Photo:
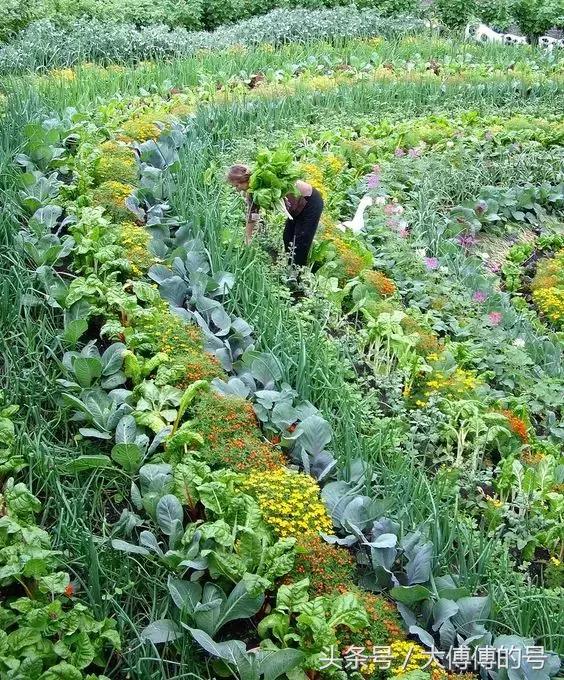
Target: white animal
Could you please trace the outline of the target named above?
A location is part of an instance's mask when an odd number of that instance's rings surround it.
[[[550,52],[556,47],[558,47],[558,40],[549,36],[541,36],[538,42],[540,47]]]
[[[512,34],[503,34],[503,40],[505,44],[513,45],[522,44],[527,44],[527,39],[523,36],[519,36]]]
[[[354,216],[351,221],[346,221],[337,226],[342,230],[349,229],[355,234],[360,233],[364,228],[364,214],[367,208],[373,204],[373,197],[366,195],[361,199]]]
[[[478,26],[469,24],[466,29],[465,34],[467,38],[473,37],[478,42],[494,42],[499,43],[503,42],[503,35],[496,32],[489,28],[487,25],[481,23],[477,25]]]
[[[472,38],[478,42],[487,43],[502,43],[508,45],[526,45],[527,41],[526,37],[513,34],[504,34],[498,33],[484,24],[480,23],[478,24],[469,24],[466,29],[465,34],[467,38]],[[554,40],[546,36],[541,39],[541,46],[544,38],[546,38],[546,46]]]

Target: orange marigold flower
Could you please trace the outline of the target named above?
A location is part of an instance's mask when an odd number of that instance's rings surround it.
[[[364,282],[372,287],[383,297],[393,295],[396,291],[396,286],[394,282],[384,274],[382,272],[374,270],[370,270],[363,273],[362,276]]]
[[[511,431],[515,433],[519,437],[523,443],[527,443],[529,439],[528,434],[528,428],[526,423],[514,413],[507,409],[501,411],[508,421]]]

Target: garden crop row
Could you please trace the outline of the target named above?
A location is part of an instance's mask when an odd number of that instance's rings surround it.
[[[222,50],[233,46],[280,45],[292,42],[337,41],[358,37],[382,36],[387,37],[416,34],[425,30],[425,22],[406,17],[383,18],[376,10],[348,7],[329,10],[276,10],[263,17],[256,17],[231,26],[224,26],[213,32],[191,32],[181,28],[170,30],[167,26],[159,25],[139,29],[131,24],[107,24],[98,20],[80,20],[68,27],[58,27],[47,20],[31,25],[12,42],[0,48],[0,74],[44,68],[66,67],[85,62],[99,61],[103,63],[134,63],[150,59],[167,59],[191,56],[203,50]]]
[[[133,510],[123,511],[110,546],[134,555],[161,559],[169,570],[203,576],[207,570],[216,583],[169,578],[168,586],[175,604],[189,617],[193,637],[209,651],[242,669],[251,663],[261,675],[272,677],[301,663],[316,668],[323,648],[337,644],[337,626],[391,644],[385,630],[400,630],[386,602],[354,590],[352,583],[335,601],[325,596],[333,591],[310,561],[316,554],[341,567],[341,575],[333,574],[338,587],[346,586],[346,575],[352,572],[352,561],[317,537],[316,531],[330,531],[331,525],[312,479],[282,466],[283,455],[256,434],[255,413],[242,399],[252,388],[261,400],[263,417],[289,448],[313,457],[331,440],[328,426],[310,403],[296,401],[297,394],[285,387],[286,409],[277,409],[269,396],[281,374],[275,358],[252,351],[249,325],[225,312],[220,301],[231,285],[231,274],[210,275],[206,251],[168,216],[166,205],[158,200],[166,180],[165,171],[176,164],[175,150],[181,130],[176,124],[167,136],[147,118],[126,120],[106,142],[96,128],[71,121],[26,127],[28,142],[18,161],[25,169],[21,203],[31,215],[29,229],[23,236],[23,247],[34,262],[50,303],[66,309],[63,342],[73,347],[89,329],[89,319],[105,341],[115,340],[101,352],[93,339],[79,351],[70,350],[62,357],[64,401],[74,409],[80,435],[106,445],[108,453],[84,454],[69,462],[61,471],[68,474],[116,465],[137,480],[132,487]],[[273,643],[257,655],[245,653],[243,643],[224,643],[225,652],[210,639],[231,620],[252,617],[262,608],[265,590],[271,590],[276,580],[292,571],[297,536],[306,535],[301,567],[288,586],[279,586],[280,611],[270,617],[299,613],[302,607],[324,608],[326,633],[311,646],[305,617],[298,630],[305,640],[300,649],[276,648]],[[175,306],[189,300],[214,356],[204,354],[200,332],[160,303],[156,290],[139,279],[152,262],[161,261],[169,248],[186,255],[173,261],[173,271],[157,263],[148,270]],[[181,630],[172,619],[159,619],[145,628],[140,637],[157,644],[177,639]],[[155,522],[159,535],[167,536],[168,551],[162,551],[157,535],[145,529],[139,536],[139,545],[122,539],[144,520],[135,513],[143,510]],[[223,369],[232,369],[238,364],[237,381],[215,382],[216,389],[228,396],[197,396],[210,388],[204,378],[223,377]],[[198,616],[197,598],[210,603],[212,594],[220,618],[214,623]],[[129,141],[138,145],[142,185],[134,196],[137,164]],[[68,257],[68,273],[76,275],[67,287],[63,281]],[[134,275],[133,281],[119,281],[123,275]],[[64,150],[73,139],[70,155]],[[191,520],[184,530],[185,513]]]
[[[333,229],[321,242],[318,256],[328,263],[319,272],[305,303],[300,321],[305,334],[311,333],[314,338],[310,346],[310,353],[320,355],[320,363],[315,368],[311,360],[305,377],[297,375],[296,380],[301,381],[302,388],[311,390],[320,373],[323,376],[323,364],[332,366],[326,369],[331,379],[314,388],[315,396],[313,398],[316,403],[320,403],[320,395],[334,406],[327,406],[332,411],[337,422],[343,418],[343,393],[346,393],[349,388],[339,383],[335,376],[342,375],[346,381],[347,374],[342,366],[347,364],[347,354],[351,354],[350,347],[358,343],[358,338],[343,331],[343,320],[331,320],[332,311],[318,302],[320,295],[325,295],[333,301],[339,309],[346,302],[344,306],[349,314],[351,310],[354,315],[358,310],[353,309],[356,302],[361,308],[364,301],[366,308],[369,304],[363,299],[367,293],[367,282],[369,297],[379,297],[376,283],[382,289],[384,298],[394,292],[395,283],[389,277],[399,266],[409,268],[403,274],[401,287],[407,286],[403,294],[413,298],[415,293],[411,289],[411,280],[425,281],[428,277],[436,282],[433,284],[433,296],[439,299],[454,299],[456,314],[460,314],[463,304],[465,306],[463,317],[483,315],[487,327],[479,333],[478,345],[489,342],[495,347],[491,354],[484,353],[492,357],[492,362],[484,364],[482,356],[474,367],[480,366],[480,372],[488,372],[495,379],[495,389],[488,398],[482,390],[477,403],[482,408],[489,402],[494,404],[505,391],[510,401],[514,399],[513,393],[518,384],[518,391],[526,385],[528,389],[535,385],[538,393],[545,395],[540,398],[547,400],[544,406],[541,406],[538,397],[522,396],[522,404],[530,404],[533,409],[539,408],[539,416],[541,412],[547,415],[549,420],[553,417],[548,413],[556,407],[553,423],[557,424],[561,418],[558,412],[558,387],[561,375],[559,376],[560,350],[556,338],[539,342],[539,333],[542,335],[547,333],[533,318],[532,331],[524,325],[504,297],[497,293],[486,293],[480,286],[491,286],[479,259],[475,265],[472,257],[466,257],[467,248],[472,248],[471,240],[458,234],[457,240],[450,234],[453,245],[448,240],[440,248],[446,259],[437,260],[443,266],[448,262],[456,273],[454,279],[462,284],[456,291],[453,282],[449,282],[452,276],[440,276],[440,272],[434,273],[436,251],[425,254],[429,261],[429,269],[422,258],[414,252],[413,246],[404,245],[406,234],[394,236],[394,231],[388,227],[375,232],[378,245],[375,252],[381,264],[390,269],[386,272],[388,278],[377,272],[369,272],[368,281],[364,281],[360,270],[370,268],[373,256],[359,244],[355,247],[355,240],[340,234]],[[419,158],[423,154],[423,146],[419,150],[416,145],[424,138],[433,145],[439,143],[437,148],[444,146],[444,151],[454,154],[442,161],[443,164],[454,162],[455,166],[467,167],[470,174],[474,172],[472,169],[477,162],[474,155],[480,146],[485,148],[479,149],[488,155],[487,147],[491,142],[493,150],[500,145],[514,147],[519,151],[515,153],[515,161],[508,163],[506,158],[507,151],[500,153],[506,167],[507,181],[515,181],[520,171],[529,180],[533,179],[530,173],[535,164],[535,153],[539,153],[537,162],[538,181],[546,181],[550,176],[555,189],[548,193],[557,202],[554,205],[557,210],[560,201],[561,206],[561,190],[558,189],[561,150],[561,121],[550,123],[540,120],[527,121],[525,118],[516,118],[507,122],[507,128],[504,130],[504,121],[498,117],[486,119],[482,122],[476,114],[469,114],[464,124],[453,122],[452,124],[441,118],[434,117],[427,121],[413,121],[404,127],[399,125],[382,124],[379,130],[367,122],[364,125],[362,120],[352,129],[341,126],[336,133],[332,129],[333,122],[310,130],[307,124],[296,128],[294,139],[283,130],[276,136],[276,143],[284,140],[290,143],[297,154],[303,154],[305,162],[302,170],[310,173],[310,180],[322,189],[325,182],[331,187],[327,191],[329,206],[334,205],[335,196],[338,202],[343,196],[350,195],[352,186],[358,185],[361,176],[368,174],[368,182],[378,183],[378,177],[370,172],[372,163],[382,161],[388,153],[398,165],[403,164],[406,170],[411,166],[417,171],[417,178],[428,175],[419,166],[425,161]],[[387,413],[397,416],[388,420],[387,434],[396,418],[401,422],[402,417],[398,415],[398,404],[404,402],[399,394],[404,387],[409,387],[409,377],[397,382],[398,375],[393,369],[396,361],[404,360],[406,365],[409,366],[410,361],[417,358],[406,349],[411,341],[417,344],[423,340],[422,335],[427,335],[430,347],[424,348],[431,353],[434,345],[437,348],[437,329],[442,336],[446,330],[448,334],[460,334],[460,328],[444,326],[444,317],[440,322],[436,319],[435,330],[426,325],[430,321],[427,314],[427,322],[423,315],[403,319],[404,312],[399,310],[394,321],[397,326],[391,326],[387,330],[381,324],[372,323],[372,334],[385,339],[386,333],[394,333],[394,339],[387,351],[391,356],[380,356],[380,371],[376,364],[370,366],[369,377],[365,380],[364,398],[350,400],[359,412],[355,413],[354,425],[350,422],[344,427],[343,450],[353,447],[351,431],[355,431],[356,436],[374,434],[374,430],[378,430],[378,419]],[[559,425],[553,430],[546,420],[540,427],[541,440],[533,444],[542,448],[545,446],[548,456],[541,466],[540,479],[545,481],[544,467],[547,465],[554,471],[550,475],[553,483],[545,488],[549,495],[536,509],[546,516],[547,528],[550,524],[555,530],[552,535],[553,559],[547,559],[546,566],[551,573],[551,583],[558,585],[561,542],[557,527],[559,525],[560,492],[557,491],[559,484],[558,461],[559,459]],[[341,361],[330,358],[330,353],[322,357],[319,347],[323,345],[319,338],[319,319],[323,319],[330,336],[342,336],[341,342],[346,349],[342,354]],[[527,551],[534,551],[535,540],[530,530],[537,520],[530,524],[525,520],[515,534],[515,527],[520,524],[516,516],[507,519],[511,528],[510,533],[520,545],[520,549],[527,547],[525,561],[529,561],[531,553]],[[498,519],[504,512],[511,514],[516,511],[519,517],[525,517],[526,510],[522,503],[508,496],[504,503],[491,496],[490,506],[486,502],[484,507],[494,509],[497,502],[497,520],[493,520],[492,526],[499,526]],[[515,375],[514,362],[516,358],[510,354],[526,344],[528,353],[538,362],[530,374],[526,368],[521,378]],[[429,418],[431,433],[426,432],[419,443],[414,446],[415,452],[421,456],[423,441],[429,442],[428,449],[431,461],[436,460],[436,452],[434,458],[433,453],[436,446],[437,414]],[[388,198],[385,203],[389,214],[380,218],[396,225],[396,231],[407,231],[399,215],[405,209]],[[491,413],[492,423],[485,429],[495,438],[495,427],[492,427],[495,419],[501,427],[500,432],[508,433],[507,425],[519,426],[519,419],[514,414],[510,420],[501,413],[503,406],[499,406],[499,413]],[[537,628],[538,631],[543,628],[557,645],[555,634],[561,624],[558,622],[558,615],[549,614],[543,623],[538,620],[533,624],[530,618],[527,624]],[[500,346],[505,346],[506,340],[495,337],[498,321],[503,320],[508,329],[515,335],[510,339],[518,342],[508,347],[504,358],[498,356]],[[557,591],[537,589],[534,596],[551,603],[548,607],[554,607],[558,599]],[[430,243],[428,234],[415,233],[415,244],[435,248],[436,235]],[[382,241],[387,233],[397,242],[391,252],[378,252],[382,248]],[[380,372],[382,368],[391,372],[396,382],[386,381],[384,378],[370,378],[372,371]],[[425,196],[432,196],[435,190],[432,183],[437,181],[437,174],[431,175],[429,182],[421,192]],[[389,316],[389,311],[396,305],[376,303],[372,299],[373,309],[385,312],[382,317]],[[457,366],[455,361],[443,367],[445,374],[443,377],[448,383]],[[246,291],[240,291],[243,308],[253,309],[248,299],[253,296]],[[422,295],[423,311],[429,303],[424,301],[429,298],[428,282],[416,298]],[[450,497],[454,507],[449,512],[450,516],[457,516],[456,506],[458,491],[455,485],[453,497]],[[558,237],[544,237],[545,245],[558,248]],[[444,484],[437,482],[437,496],[441,495],[440,489],[453,484],[454,479],[449,480],[443,477]],[[231,155],[231,160],[244,157],[242,150],[252,148],[245,145]],[[261,276],[258,274],[254,277],[249,276],[242,287],[257,286],[255,279]],[[406,497],[398,493],[398,504],[404,512],[410,512],[409,506],[406,508],[402,500]],[[270,333],[270,337],[276,338],[270,342],[280,342],[280,336],[286,331],[279,329],[277,338],[275,333]],[[513,458],[510,454],[506,459],[505,475],[508,474]],[[533,498],[537,494],[530,489],[532,495],[527,502],[531,510],[536,501]],[[210,238],[215,238],[213,223],[217,224],[219,217],[214,217],[209,234]],[[395,391],[399,400],[398,404],[390,403],[390,396]],[[553,149],[552,151],[539,150],[539,141]],[[478,335],[477,328],[464,331],[467,336]],[[523,367],[531,361],[522,357],[516,362]],[[370,460],[370,445],[365,445],[365,459]],[[265,327],[272,324],[266,313],[262,324]],[[390,469],[383,466],[383,479],[390,476]],[[499,583],[505,582],[507,584],[511,579],[511,568],[506,579],[499,578]],[[526,218],[517,211],[514,224]],[[388,439],[384,445],[397,446],[397,441]],[[519,450],[521,442],[517,436],[512,442]],[[544,606],[538,608],[541,619],[547,611]],[[393,478],[404,481],[405,470]],[[460,139],[459,146],[450,152],[448,150],[456,144],[452,140]],[[499,168],[493,164],[492,177],[499,173]],[[543,375],[538,386],[535,381],[541,370]],[[268,137],[269,131],[259,140],[263,145]],[[461,535],[459,534],[455,543],[461,549]],[[522,423],[516,430],[525,436]],[[372,394],[374,403],[367,406],[368,398]],[[414,143],[413,153],[408,153],[409,144]],[[258,297],[263,297],[265,288],[262,285]],[[470,145],[469,152],[461,154],[465,146]],[[348,264],[353,270],[348,275],[345,268]],[[491,559],[490,568],[497,562],[498,558]],[[467,375],[468,380],[474,383],[474,375]],[[352,351],[353,358],[359,359],[358,352]],[[234,209],[234,206],[225,209],[226,215]],[[424,328],[420,327],[418,333],[417,322],[423,322]],[[417,432],[422,423],[413,423]],[[350,382],[355,370],[349,372],[348,379]],[[377,138],[376,140],[368,139],[372,132]],[[370,281],[372,275],[378,274],[377,280]],[[436,551],[443,555],[444,545]],[[477,496],[483,504],[488,499]],[[471,435],[468,439],[467,445],[474,441]],[[392,186],[395,186],[398,178],[394,177]],[[335,388],[334,396],[331,396],[331,387]],[[518,142],[526,144],[523,147],[517,146]],[[290,365],[299,365],[291,361],[286,362]],[[381,147],[377,139],[382,136]],[[467,127],[467,133],[462,132],[462,128]],[[400,253],[394,251],[401,245]],[[353,167],[360,161],[360,168]],[[318,150],[315,141],[320,140]],[[373,445],[374,438],[367,440]],[[546,435],[551,430],[550,436],[545,440]],[[430,160],[433,160],[433,154],[429,153]],[[426,220],[429,220],[429,214],[425,213]],[[527,158],[527,164],[523,166],[522,163]],[[429,229],[429,223],[425,223],[425,228]],[[491,320],[487,317],[490,312],[492,314]],[[511,195],[515,193],[513,189],[508,193]],[[190,201],[185,194],[184,201]],[[479,325],[482,326],[483,320],[480,318]],[[308,320],[314,321],[310,327]],[[462,383],[458,387],[466,389]],[[529,447],[525,447],[525,457]],[[533,144],[527,146],[529,139]],[[404,331],[400,322],[406,326]],[[283,325],[288,326],[285,318]],[[366,373],[365,361],[362,362]],[[384,355],[387,350],[384,343]],[[535,220],[539,217],[534,212]],[[376,379],[377,388],[373,385]],[[295,354],[295,362],[299,361]],[[541,455],[537,462],[545,456]],[[411,373],[406,369],[407,376]],[[453,288],[447,293],[447,288]],[[500,305],[497,311],[495,305]],[[463,433],[464,427],[459,428]],[[380,441],[383,439],[379,432]],[[496,133],[492,138],[492,131]],[[467,298],[468,303],[462,301]],[[433,313],[440,316],[440,312]],[[500,614],[505,617],[506,612]],[[414,404],[415,407],[423,404]],[[520,531],[524,532],[518,537]]]
[[[399,584],[391,592],[402,603],[451,601],[456,608],[443,620],[442,643],[452,634],[487,636],[489,597],[471,597],[485,582],[471,582],[452,558],[459,548],[453,538],[436,539],[452,518],[447,515],[434,527],[397,514],[385,491],[411,467],[412,494],[426,496],[424,472],[410,455],[389,456],[402,443],[384,414],[362,410],[365,389],[346,389],[347,362],[332,374],[307,370],[315,358],[305,354],[302,335],[314,333],[308,319],[330,319],[316,336],[330,370],[340,361],[341,349],[333,337],[334,301],[320,282],[332,274],[320,270],[313,285],[321,307],[289,311],[267,261],[255,252],[243,254],[234,244],[231,226],[238,209],[219,188],[224,160],[206,142],[210,119],[216,122],[212,134],[226,139],[234,112],[244,112],[230,140],[245,135],[264,110],[272,113],[272,128],[259,131],[265,137],[276,132],[277,117],[295,123],[312,105],[322,117],[326,106],[349,96],[351,113],[389,94],[429,105],[434,85],[417,84],[341,83],[334,93],[316,94],[315,75],[304,75],[303,101],[285,107],[287,90],[252,88],[240,81],[212,96],[205,91],[109,100],[89,116],[72,112],[25,127],[26,143],[17,160],[25,171],[19,197],[25,213],[24,229],[18,243],[35,269],[35,291],[25,301],[31,309],[47,300],[64,324],[55,342],[59,368],[60,412],[74,414],[66,426],[80,448],[55,461],[58,495],[65,499],[65,480],[80,480],[82,503],[99,502],[92,522],[98,564],[115,563],[117,550],[130,556],[117,567],[130,581],[110,596],[116,603],[126,596],[133,621],[118,604],[120,627],[143,628],[139,641],[156,645],[152,659],[137,659],[133,673],[175,673],[176,664],[190,665],[190,637],[242,677],[304,677],[299,668],[319,671],[324,648],[363,644],[390,645],[393,671],[400,672],[408,644],[389,601],[355,586],[357,568],[348,549],[323,542],[316,532],[335,533],[332,543],[357,544],[364,586],[381,577],[392,550]],[[359,144],[350,130],[350,149],[323,130],[324,146],[307,145],[302,160],[337,195],[329,213],[339,218],[370,168],[373,162],[390,163],[390,175],[400,172],[398,148],[414,163],[423,162],[408,153],[431,135],[440,155],[449,136],[483,138],[491,127],[500,126],[501,147],[518,143],[547,146],[533,167],[555,167],[550,149],[560,143],[559,126],[552,120],[513,127],[504,117],[472,121],[471,117],[454,122],[421,119],[415,126],[415,140],[406,138],[414,125],[386,124],[366,128]],[[327,424],[358,408],[356,433],[348,432],[349,444]],[[431,480],[442,508],[453,502],[449,478]],[[284,351],[293,338],[275,335],[284,322],[298,337],[291,357]],[[555,86],[550,80],[529,89],[542,103]],[[421,263],[409,275],[430,285],[434,278]],[[517,101],[528,86],[507,83],[508,100]],[[410,631],[429,643],[421,616]],[[328,271],[338,258],[324,254],[321,242],[319,260]],[[494,84],[486,95],[502,104],[503,95]],[[369,148],[382,133],[390,137],[388,146]],[[352,270],[335,279],[345,286],[357,276]],[[354,436],[370,456],[354,456]],[[383,274],[387,298],[397,284]],[[136,656],[133,642],[125,652],[125,665]],[[232,639],[232,620],[243,639],[244,644]],[[152,597],[155,604],[149,613],[140,600]],[[387,481],[380,476],[386,466],[396,474]],[[385,202],[397,210],[401,193]],[[261,639],[261,653],[246,651]],[[169,642],[160,662],[155,650]],[[414,644],[417,659],[425,659],[424,651]],[[121,672],[116,660],[110,666],[113,675]],[[461,96],[453,89],[444,100]],[[183,210],[188,221],[172,216]],[[434,677],[445,673],[435,666]]]

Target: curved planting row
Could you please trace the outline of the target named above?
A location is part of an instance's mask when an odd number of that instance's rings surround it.
[[[461,641],[526,646],[519,638],[493,638],[486,630],[491,602],[460,587],[454,576],[432,574],[432,544],[421,530],[407,531],[385,516],[386,504],[366,493],[372,478],[365,460],[353,460],[341,469],[330,450],[332,430],[317,409],[280,380],[283,372],[276,357],[255,350],[252,327],[226,308],[234,281],[232,273],[213,271],[204,245],[187,225],[173,216],[167,203],[179,165],[178,151],[191,131],[179,122],[188,112],[180,94],[164,101],[156,97],[109,104],[89,118],[71,112],[65,120],[50,119],[26,129],[27,146],[18,160],[24,171],[20,197],[29,217],[20,237],[50,304],[64,309],[66,353],[61,359],[64,400],[86,452],[65,466],[67,475],[112,468],[131,477],[131,497],[105,543],[139,563],[160,564],[169,572],[168,591],[178,611],[174,617],[151,621],[140,637],[159,646],[189,634],[213,659],[214,672],[245,678],[370,677],[382,673],[398,675],[424,668],[435,678],[447,673],[419,644],[408,642],[389,601],[355,586],[356,566],[350,546],[372,580],[390,588],[411,633],[427,645],[447,647]],[[543,677],[557,672],[558,660],[549,656],[541,672],[524,661],[523,675]],[[362,282],[389,294],[394,284],[373,274]],[[61,659],[69,658],[62,644],[52,650]],[[85,656],[73,678],[94,661]],[[330,170],[339,175],[336,154]],[[20,673],[23,661],[17,658],[13,667]],[[353,659],[360,646],[364,657]]]
[[[315,274],[304,290],[303,317],[310,315],[311,300],[324,296],[334,317],[328,324],[329,333],[346,341],[357,373],[356,380],[365,395],[380,394],[386,399],[373,413],[402,430],[398,418],[404,415],[421,441],[418,450],[427,465],[463,488],[466,510],[476,518],[485,518],[484,531],[497,540],[502,539],[517,561],[538,570],[538,558],[545,567],[546,582],[558,587],[562,554],[561,434],[561,411],[556,394],[562,380],[560,339],[549,329],[559,327],[560,255],[541,261],[530,280],[531,296],[548,328],[528,309],[522,296],[510,298],[500,287],[519,293],[519,280],[514,263],[562,248],[563,239],[557,225],[564,207],[560,165],[562,138],[562,120],[541,120],[520,116],[507,119],[472,115],[452,120],[435,116],[402,123],[363,123],[336,131],[301,128],[291,144],[300,159],[302,173],[326,198],[327,214],[312,255]],[[502,158],[507,175],[525,175],[527,181],[509,188],[479,184],[479,195],[463,184],[441,189],[437,201],[430,183],[489,161],[493,178],[499,173],[494,158]],[[359,222],[356,216],[345,230],[340,221],[352,205],[365,203],[365,195],[374,204]],[[417,214],[422,194],[437,212],[433,217]],[[519,500],[524,478],[529,496],[527,503]],[[448,194],[472,196],[457,205]],[[426,187],[419,184],[425,176],[434,177]],[[528,158],[526,171],[518,170],[523,158]],[[510,245],[526,235],[530,242]],[[503,269],[503,282],[496,274]]]
[[[221,27],[214,31],[188,31],[180,26],[172,30],[166,25],[154,25],[138,28],[131,23],[111,24],[96,18],[83,18],[61,27],[48,20],[35,22],[17,35],[13,42],[0,47],[0,72],[5,74],[43,68],[66,67],[85,61],[98,61],[104,63],[134,63],[148,59],[167,59],[191,56],[203,50],[217,51],[234,46],[254,46],[258,44],[281,45],[289,42],[304,43],[314,40],[338,41],[350,38],[379,35],[390,37],[423,32],[427,26],[424,21],[406,16],[382,17],[379,11],[370,8],[358,9],[354,5],[329,9],[277,9],[267,14]]]
[[[136,544],[119,537],[124,523],[116,526],[112,548],[164,562],[170,570],[169,590],[181,613],[181,622],[210,654],[270,679],[292,668],[319,669],[324,650],[369,638],[375,644],[392,644],[392,669],[403,663],[400,624],[387,601],[359,590],[353,585],[354,562],[345,549],[325,544],[319,535],[332,527],[314,479],[289,467],[284,451],[263,437],[284,438],[284,450],[321,476],[335,465],[326,447],[332,438],[327,424],[310,403],[302,402],[289,386],[277,384],[279,369],[273,356],[253,352],[250,326],[227,313],[221,302],[233,281],[230,273],[211,274],[206,250],[170,215],[163,198],[184,132],[176,121],[164,134],[155,122],[128,121],[111,133],[88,122],[69,119],[28,127],[26,154],[17,158],[25,169],[21,199],[31,217],[21,242],[34,263],[50,303],[65,309],[65,339],[70,346],[84,345],[62,356],[64,401],[72,409],[80,437],[97,441],[96,452],[79,456],[65,467],[68,474],[115,465],[133,477],[130,519],[134,526],[152,521],[152,530],[136,531]],[[212,642],[231,621],[260,616],[261,652],[249,653],[242,642]],[[179,623],[168,619],[152,622],[141,635],[156,644],[173,640],[182,633]],[[176,308],[173,314],[149,280],[157,281],[163,295]],[[253,392],[256,409],[244,398]],[[288,631],[279,632],[286,616]],[[257,634],[245,629],[247,641]],[[278,584],[278,594],[265,600]],[[214,378],[215,392],[205,379]],[[159,263],[170,260],[171,270]],[[236,379],[226,376],[236,368]]]

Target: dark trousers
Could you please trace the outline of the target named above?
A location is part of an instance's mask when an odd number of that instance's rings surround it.
[[[307,197],[307,202],[304,208],[300,214],[292,219],[287,219],[283,234],[283,239],[285,251],[289,254],[290,263],[301,266],[306,265],[308,256],[320,219],[324,205],[321,195],[317,189],[313,188],[311,196]]]

